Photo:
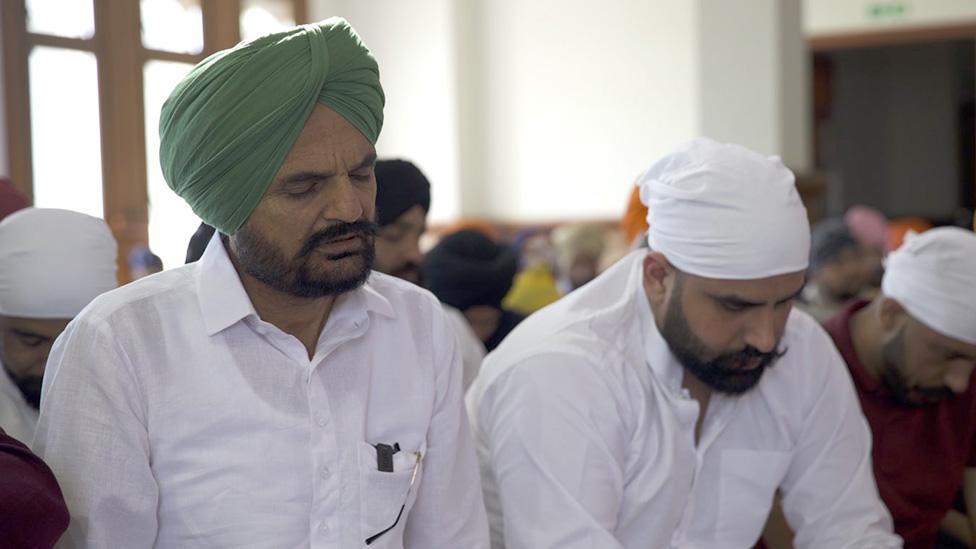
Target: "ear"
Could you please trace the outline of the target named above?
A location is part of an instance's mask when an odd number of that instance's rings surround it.
[[[644,258],[642,264],[643,286],[652,307],[656,308],[663,305],[667,298],[669,285],[676,271],[663,254],[655,251],[649,251]]]
[[[888,333],[892,332],[898,329],[904,321],[906,315],[906,311],[898,302],[891,298],[882,296],[878,315],[883,332]]]

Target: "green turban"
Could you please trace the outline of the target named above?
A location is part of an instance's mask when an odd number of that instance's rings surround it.
[[[162,108],[160,120],[160,163],[167,183],[202,220],[228,235],[237,231],[258,204],[293,145],[317,102],[331,108],[356,128],[374,145],[382,127],[384,99],[377,63],[350,25],[339,17],[258,38],[216,53],[199,63],[173,91]]]

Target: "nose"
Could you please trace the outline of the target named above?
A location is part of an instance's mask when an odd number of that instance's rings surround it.
[[[333,193],[324,193],[324,199],[328,202],[325,206],[325,217],[331,220],[352,223],[362,219],[364,212],[363,205],[356,187],[347,174],[336,179]]]
[[[944,379],[944,384],[955,394],[960,394],[966,391],[969,386],[972,373],[976,363],[968,361],[955,361],[949,365],[946,371]]]
[[[745,343],[761,352],[766,353],[774,351],[777,342],[775,316],[774,310],[770,307],[759,307],[749,320],[749,325],[745,340]]]

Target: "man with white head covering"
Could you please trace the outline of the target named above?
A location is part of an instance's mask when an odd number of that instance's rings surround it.
[[[891,512],[896,532],[905,540],[905,548],[933,548],[940,527],[968,540],[976,529],[976,431],[976,395],[972,374],[976,363],[976,233],[947,226],[908,236],[904,244],[887,259],[881,294],[871,301],[855,299],[825,325],[851,372],[863,410],[873,432],[873,464],[880,495]],[[969,516],[950,510],[961,486],[964,490]]]
[[[384,96],[375,59],[346,21],[335,18],[270,34],[206,58],[177,85],[160,111],[160,160],[167,183],[215,233],[199,261],[145,278],[97,298],[67,329],[51,352],[34,448],[49,464],[61,483],[73,519],[65,536],[69,546],[121,548],[301,547],[418,549],[486,547],[487,524],[461,390],[462,370],[455,340],[437,298],[412,284],[371,270],[375,252],[375,145],[382,125]]]
[[[0,222],[0,363],[3,367],[0,377],[0,428],[22,442],[31,443],[37,419],[45,365],[53,343],[68,323],[95,297],[116,287],[116,264],[117,244],[104,220],[68,210],[28,208],[14,213]]]
[[[787,518],[797,528],[796,547],[864,548],[901,546],[874,486],[870,461],[870,435],[840,357],[817,322],[790,307],[803,284],[809,249],[809,228],[791,173],[777,158],[766,158],[741,147],[698,138],[655,163],[639,182],[650,211],[650,249],[632,252],[586,286],[524,321],[487,360],[467,397],[483,472],[483,482],[495,548],[746,548],[760,538],[776,490],[782,491]]]

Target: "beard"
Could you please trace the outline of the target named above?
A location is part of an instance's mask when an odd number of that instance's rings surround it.
[[[17,376],[7,368],[6,373],[11,380],[18,388],[28,404],[35,409],[39,409],[42,388],[43,376],[28,375],[26,376]]]
[[[722,354],[712,358],[706,358],[714,353],[709,352],[708,348],[692,330],[679,303],[680,287],[677,287],[669,303],[661,330],[661,334],[673,354],[685,369],[707,386],[718,392],[733,395],[743,394],[757,385],[766,369],[773,366],[777,360],[786,354],[786,350],[776,350],[769,352],[762,352],[750,346],[738,351]],[[744,368],[747,364],[758,359],[758,365],[753,368]]]
[[[882,345],[882,357],[884,365],[880,378],[882,383],[888,391],[892,399],[898,404],[909,407],[920,407],[953,397],[954,393],[947,387],[935,387],[909,386],[903,371],[905,367],[904,360],[904,335],[905,329],[903,325],[894,337]]]
[[[368,221],[358,221],[353,223],[338,223],[309,237],[295,256],[291,259],[260,235],[243,226],[234,236],[237,263],[244,272],[270,287],[283,293],[299,298],[317,298],[337,295],[351,291],[361,286],[367,281],[375,259],[375,236],[378,228],[375,223]],[[315,253],[319,246],[334,240],[347,237],[358,237],[362,244],[359,248],[335,254]],[[316,256],[325,257],[324,265],[315,266],[324,262]]]

